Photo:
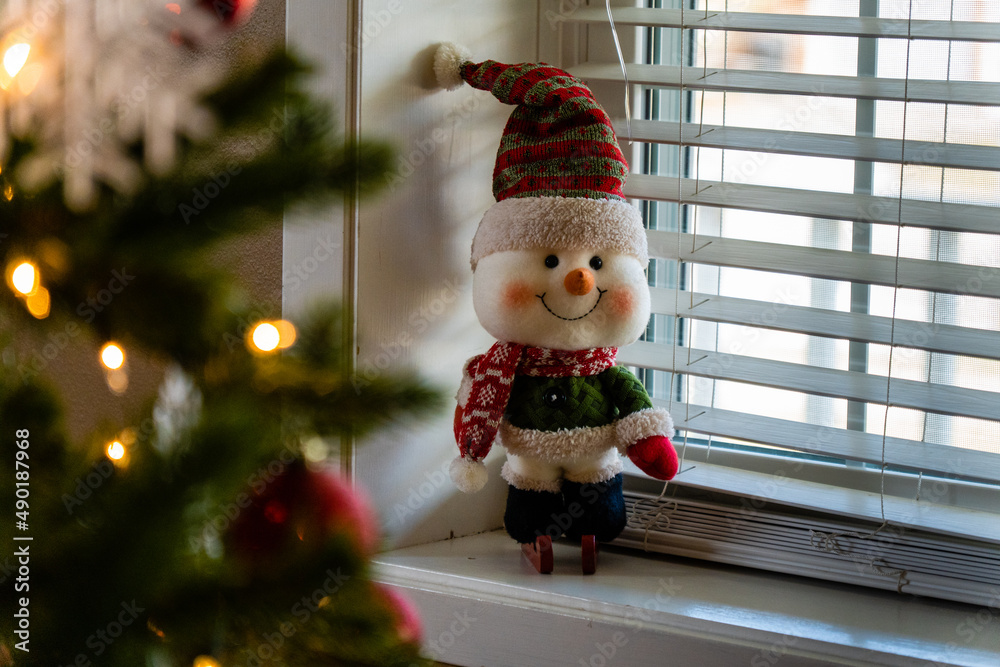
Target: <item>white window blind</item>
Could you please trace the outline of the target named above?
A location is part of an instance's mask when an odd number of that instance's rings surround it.
[[[871,585],[979,602],[1000,584],[1000,223],[1000,6],[988,0],[943,0],[933,3],[896,0],[649,0],[612,10],[618,32],[624,39],[633,118],[616,120],[619,141],[633,156],[626,194],[639,202],[647,218],[653,313],[645,339],[620,351],[619,361],[638,368],[656,402],[670,409],[677,424],[682,471],[664,492],[648,484],[628,497],[634,520],[623,541],[686,555],[712,553],[718,559],[845,580],[872,579]],[[558,13],[564,31],[575,30],[584,57],[568,70],[590,83],[607,109],[621,109],[626,77],[613,49],[596,47],[611,40],[605,2],[576,3]],[[782,508],[811,511],[821,519],[790,519]],[[693,500],[677,489],[724,495]]]

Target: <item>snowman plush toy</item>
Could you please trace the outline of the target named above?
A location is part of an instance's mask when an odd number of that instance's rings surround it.
[[[609,118],[586,85],[563,70],[543,64],[472,63],[463,48],[444,43],[435,53],[435,72],[442,87],[453,89],[465,83],[493,94],[500,102],[516,106],[501,137],[493,178],[494,204],[485,212],[472,245],[473,301],[480,324],[499,342],[466,363],[455,416],[455,433],[460,455],[451,465],[451,478],[460,490],[473,493],[485,485],[487,474],[482,461],[496,441],[508,452],[501,476],[509,484],[504,527],[539,572],[552,572],[552,539],[564,536],[581,542],[584,573],[595,571],[597,543],[615,539],[625,527],[621,454],[627,455],[643,472],[662,480],[673,478],[679,464],[672,444],[673,424],[668,411],[653,406],[643,386],[628,369],[614,364],[617,348],[635,341],[645,329],[651,309],[645,269],[648,262],[646,238],[639,211],[624,200],[622,189],[628,170]]]

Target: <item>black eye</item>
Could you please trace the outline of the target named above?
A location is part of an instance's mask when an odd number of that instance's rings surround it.
[[[600,270],[603,265],[602,259],[598,256],[594,256],[590,261],[590,266],[595,270]]]
[[[559,263],[559,258],[555,255],[549,255],[545,258],[544,263],[547,268],[555,268]]]

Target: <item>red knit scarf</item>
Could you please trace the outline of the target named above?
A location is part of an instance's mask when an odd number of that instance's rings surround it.
[[[514,377],[520,375],[551,377],[589,376],[601,373],[614,365],[617,348],[612,347],[570,351],[531,347],[519,344],[498,342],[486,353],[473,358],[468,365],[468,371],[473,380],[470,395],[462,413],[461,424],[456,433],[461,456],[475,461],[484,458],[490,450],[509,400]]]

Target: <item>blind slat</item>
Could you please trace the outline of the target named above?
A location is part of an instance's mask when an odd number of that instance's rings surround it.
[[[788,513],[767,509],[747,511],[739,507],[720,507],[684,497],[661,498],[654,493],[627,488],[625,494],[627,511],[632,520],[615,543],[675,555],[758,567],[769,570],[855,584],[861,583],[894,591],[903,583],[903,592],[944,598],[981,606],[990,604],[990,585],[998,568],[997,552],[994,546],[984,553],[978,553],[960,567],[954,567],[956,555],[970,549],[969,540],[936,536],[929,544],[922,533],[894,527],[876,539],[863,539],[875,526],[815,516],[801,522]],[[839,534],[837,541],[838,551],[831,552],[817,547],[815,531]],[[774,535],[779,535],[784,539],[767,540]],[[901,580],[896,573],[906,572]],[[647,517],[657,517],[650,524]]]
[[[996,42],[1000,31],[1000,25],[990,22],[914,20],[867,17],[794,15],[758,13],[684,10],[683,17],[680,9],[616,8],[612,10],[616,24],[626,26],[720,30],[791,34],[878,38],[913,38],[920,39]],[[579,9],[560,18],[568,22],[607,23],[606,10],[597,7]]]
[[[683,82],[685,90],[723,91],[749,93],[803,95],[933,103],[947,103],[982,106],[1000,104],[1000,83],[956,81],[874,78],[693,67],[683,67]],[[626,64],[630,84],[677,88],[681,85],[681,68],[675,66],[640,64]],[[586,62],[568,70],[574,75],[586,81],[607,81],[625,83],[619,64]]]
[[[764,549],[777,546],[789,554],[816,555],[816,547],[811,541],[802,539],[801,527],[767,521],[755,521],[756,517],[738,517],[738,513],[687,505],[687,511],[670,513],[668,522],[665,516],[654,524],[655,528],[671,534],[683,534],[732,543],[739,543]],[[919,568],[922,573],[937,576],[946,576],[1000,586],[1000,568],[996,558],[969,559],[964,563],[950,552],[907,548],[896,542],[893,550],[896,557],[906,559],[911,568]],[[867,554],[873,559],[880,550],[879,545],[866,545],[861,541],[854,543],[861,547],[856,555]],[[633,511],[641,516],[645,503],[640,503]],[[842,543],[851,544],[852,540],[842,536]],[[812,530],[821,529],[814,525]]]
[[[885,405],[887,396],[885,376],[826,368],[698,349],[645,342],[637,342],[623,348],[618,353],[619,363],[708,378],[760,385],[803,393]],[[940,414],[962,416],[994,421],[1000,419],[1000,393],[903,379],[893,377],[888,395],[889,405]]]
[[[755,507],[749,503],[740,502],[736,505],[728,505],[681,496],[661,497],[654,493],[644,493],[641,489],[648,484],[633,484],[630,478],[625,494],[628,502],[633,498],[644,498],[633,511],[637,519],[644,513],[644,506],[683,506],[689,516],[699,518],[705,523],[721,519],[723,524],[744,529],[755,524],[767,531],[783,536],[787,542],[791,534],[804,530],[808,533],[817,530],[825,532],[855,533],[860,526],[845,525],[844,519],[824,516],[788,514],[779,508]],[[966,572],[984,565],[989,565],[988,580],[1000,576],[1000,553],[992,547],[963,539],[943,540],[937,534],[932,538],[925,532],[898,531],[893,537],[893,551],[898,555],[906,554],[918,562],[950,563],[959,565],[959,569]],[[878,552],[884,545],[866,543],[865,538],[842,533],[839,537],[845,547],[855,546],[862,552]],[[649,525],[668,530],[673,524],[673,517],[666,512],[654,516]],[[806,542],[811,552],[816,549],[810,535]]]
[[[896,345],[922,350],[1000,360],[1000,332],[935,323],[928,323],[897,319],[894,329],[891,318],[851,312],[846,312],[685,291],[679,293],[674,289],[653,287],[651,291],[653,313],[723,323],[727,323],[888,345],[894,340]]]
[[[947,293],[966,294],[996,298],[1000,297],[1000,269],[962,264],[903,258],[898,259],[898,274],[895,257],[725,238],[649,230],[647,234],[650,255],[659,258],[719,266],[759,270],[817,278],[883,285]]]
[[[903,141],[892,139],[737,127],[706,124],[642,120],[631,120],[631,138],[635,141],[686,146],[844,159],[995,171],[1000,170],[1000,147],[931,142],[907,141],[904,148]],[[615,130],[619,137],[628,136],[625,121],[615,121]]]
[[[710,436],[731,438],[798,451],[881,465],[883,439],[880,434],[828,427],[693,404],[671,403],[663,399],[653,399],[654,404],[671,410],[676,428]],[[885,437],[885,463],[892,465],[921,471],[960,475],[964,478],[993,482],[1000,482],[1000,458],[991,453],[928,443],[901,438]],[[963,470],[956,470],[956,460],[962,460]]]
[[[672,403],[676,427],[692,432],[842,459],[960,477],[959,494],[934,503],[909,498],[909,475],[893,477],[887,487],[885,469],[872,470],[883,486],[859,485],[830,471],[846,468],[823,460],[812,472],[776,481],[774,468],[746,464],[754,457],[773,463],[775,450],[721,450],[709,464],[692,456],[674,483],[751,498],[769,488],[768,502],[929,530],[1000,544],[1000,527],[988,497],[973,510],[963,494],[995,487],[1000,480],[1000,457],[995,453],[858,431],[804,423],[797,411],[777,419],[751,413],[769,411],[744,394],[723,394],[716,404],[713,384],[713,407]],[[978,234],[1000,234],[1000,210],[977,179],[990,183],[1000,167],[1000,147],[832,134],[757,128],[694,123],[685,109],[676,121],[634,119],[630,139],[644,143],[876,163],[981,171],[943,195],[958,203],[745,184],[739,172],[727,182],[706,181],[697,171],[681,171],[678,177],[631,174],[624,194],[635,199],[794,216],[779,222],[789,232],[821,219]],[[1000,107],[1000,82],[956,80],[924,79],[817,74],[694,66],[708,30],[752,33],[981,42],[1000,42],[1000,23],[624,8],[613,10],[618,25],[692,30],[690,53],[652,53],[653,58],[682,65],[627,64],[628,82],[639,86],[680,90]],[[706,378],[736,383],[765,401],[772,395],[753,386],[980,420],[984,428],[1000,423],[1000,391],[970,389],[970,374],[932,383],[873,374],[852,355],[852,371],[780,360],[792,358],[776,351],[773,360],[722,352],[716,339],[715,350],[642,342],[621,349],[619,362],[678,374],[686,387],[697,386]],[[698,264],[935,292],[1000,299],[1000,267],[976,266],[969,262],[993,262],[965,252],[955,262],[882,255],[845,245],[839,250],[783,244],[780,235],[748,236],[756,241],[694,234],[648,230],[651,257],[678,261],[678,284]],[[881,316],[652,287],[653,312],[692,321],[707,321],[873,344],[890,345],[966,357],[957,361],[1000,360],[1000,335],[971,327],[909,321]],[[618,63],[601,55],[599,61],[584,62],[570,71],[587,82],[612,82],[605,90],[619,90],[625,79]],[[602,6],[568,11],[566,21],[607,24]],[[857,50],[860,69],[885,73],[876,56],[842,39],[846,49]],[[717,533],[695,521],[694,534],[717,541]],[[942,107],[904,107],[928,119]],[[918,179],[937,172],[915,169],[901,174]],[[935,576],[948,573],[947,563],[927,572]],[[798,64],[784,56],[782,69],[791,70]],[[663,49],[677,46],[676,38],[664,38]],[[739,95],[726,97],[731,105],[744,101]],[[658,397],[653,402],[664,407],[672,402]],[[622,122],[617,123],[619,137],[627,134]],[[660,42],[649,32],[653,50]],[[818,181],[813,188],[831,187]]]
[[[671,177],[640,174],[630,174],[624,190],[625,195],[633,198],[777,213],[805,217],[896,225],[900,218],[903,225],[937,230],[994,234],[1000,233],[1000,208],[988,206],[905,199],[901,203],[897,198],[817,191],[692,179]]]
[[[992,543],[1000,543],[1000,524],[995,513],[979,511],[887,495],[883,498],[878,494],[784,477],[780,484],[775,484],[771,474],[753,472],[700,462],[677,475],[671,483],[707,490],[723,491],[750,498],[760,497],[762,489],[769,489],[768,501],[791,506],[828,512],[833,508],[841,515],[862,519],[881,521],[884,507],[885,518],[895,525],[928,530],[943,534],[970,538]]]

